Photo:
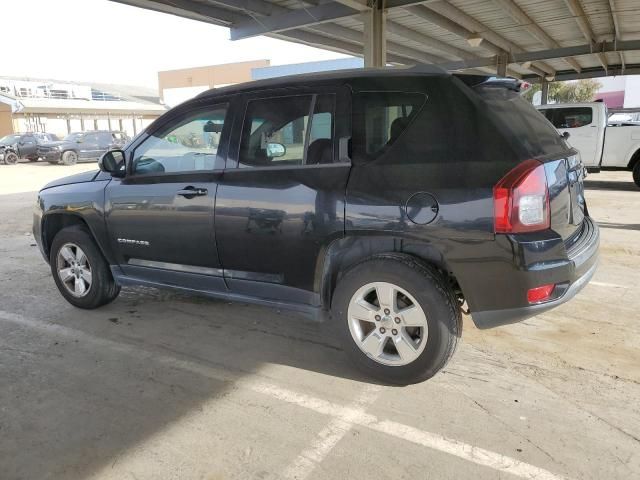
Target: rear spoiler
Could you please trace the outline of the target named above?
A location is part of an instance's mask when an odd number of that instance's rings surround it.
[[[503,88],[519,93],[522,93],[530,87],[529,83],[510,77],[500,77],[476,75],[458,74],[454,74],[455,77],[459,79],[469,87],[474,89],[480,87]]]

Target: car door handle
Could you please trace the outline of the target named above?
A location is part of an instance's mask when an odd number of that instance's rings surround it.
[[[204,196],[208,194],[208,190],[204,188],[198,188],[191,186],[189,186],[184,189],[177,192],[177,195],[183,196],[187,198],[191,198],[197,196]]]

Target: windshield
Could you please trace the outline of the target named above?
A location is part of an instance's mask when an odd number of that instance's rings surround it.
[[[77,133],[72,133],[65,137],[64,140],[65,141],[71,142],[75,142],[78,140],[82,139],[82,138],[84,134],[81,132],[75,132]]]
[[[0,144],[3,145],[9,145],[15,143],[19,140],[20,136],[21,135],[17,135],[13,134],[14,135],[7,135],[1,138],[0,139]]]

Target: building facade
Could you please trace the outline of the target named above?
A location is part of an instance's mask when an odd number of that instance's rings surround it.
[[[42,79],[7,77],[0,77],[0,136],[20,132],[48,132],[62,137],[72,132],[94,130],[117,130],[126,132],[130,136],[134,136],[156,118],[167,110],[155,91],[144,87],[87,83]]]
[[[365,66],[362,58],[345,58],[341,59],[294,64],[271,66],[269,60],[260,60],[182,69],[158,72],[159,94],[166,105],[174,106],[196,96],[200,93],[207,90],[254,80],[278,77],[288,75],[337,70],[359,68]]]
[[[268,67],[270,63],[268,59],[217,65],[189,68],[158,72],[158,84],[159,94],[164,103],[171,107],[190,99],[202,92],[210,89],[245,82],[252,80],[252,71],[259,68]]]

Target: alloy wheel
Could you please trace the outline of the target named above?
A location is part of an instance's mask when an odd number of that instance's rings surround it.
[[[79,246],[73,243],[66,243],[60,249],[57,256],[57,269],[58,275],[62,283],[68,292],[75,297],[84,297],[90,290],[92,283],[92,275],[91,266],[85,253]]]
[[[351,336],[362,352],[376,362],[389,366],[404,366],[416,360],[424,350],[428,335],[428,326],[426,314],[415,298],[404,289],[389,282],[373,282],[363,286],[353,295],[350,301],[347,314]]]

